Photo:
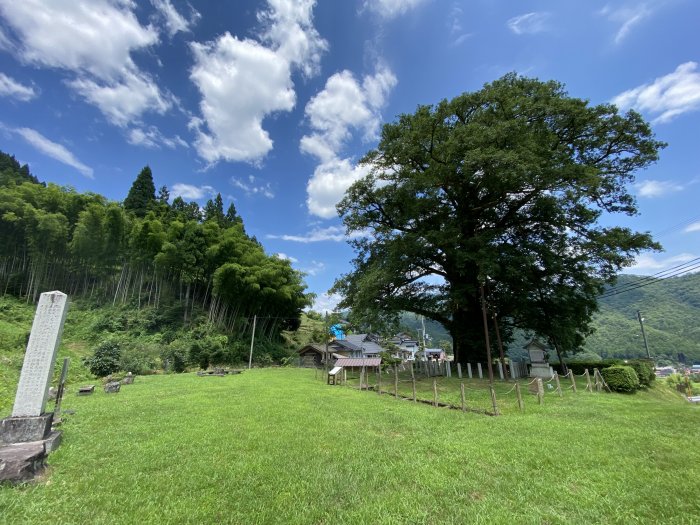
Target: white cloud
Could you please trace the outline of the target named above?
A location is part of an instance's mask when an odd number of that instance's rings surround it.
[[[181,197],[185,199],[199,200],[205,197],[214,197],[217,193],[213,187],[207,185],[197,186],[184,183],[175,183],[170,192],[171,198]]]
[[[220,160],[258,163],[273,148],[273,141],[262,125],[263,118],[280,111],[292,111],[297,98],[291,76],[294,68],[298,68],[307,76],[317,71],[321,53],[328,46],[312,26],[312,10],[316,0],[268,0],[269,10],[257,14],[264,28],[259,40],[241,39],[226,33],[213,42],[191,44],[195,64],[189,76],[201,93],[200,109],[202,117],[194,117],[189,124],[197,136],[195,143],[199,155],[211,164]]]
[[[550,15],[546,12],[531,12],[511,18],[507,21],[507,25],[511,31],[518,35],[525,34],[535,34],[547,30],[547,25],[546,23]]]
[[[36,97],[37,93],[33,87],[24,85],[16,81],[10,77],[0,72],[0,96],[6,96],[17,99],[24,102],[28,101]]]
[[[632,108],[648,112],[655,116],[654,123],[665,123],[682,114],[700,109],[700,74],[697,70],[698,64],[694,62],[687,62],[678,66],[674,72],[664,76],[656,78],[653,82],[639,86],[624,92],[612,99],[612,103],[624,110]]]
[[[35,130],[30,128],[17,128],[9,130],[20,135],[30,144],[35,148],[46,155],[62,163],[72,167],[88,178],[93,179],[93,169],[84,164],[77,159],[74,154],[62,145],[50,140]]]
[[[279,239],[287,241],[303,243],[305,244],[325,241],[340,242],[346,241],[352,239],[366,236],[368,232],[354,232],[349,236],[345,235],[345,230],[339,226],[331,226],[326,228],[317,228],[303,236],[295,235],[273,235],[269,234],[265,237],[272,239]]]
[[[369,172],[368,167],[355,165],[348,159],[340,159],[336,158],[320,164],[315,169],[313,175],[307,183],[307,206],[310,213],[319,217],[327,219],[337,216],[336,204],[342,199],[346,191],[351,185]]]
[[[652,14],[652,10],[645,4],[629,7],[623,7],[613,8],[607,5],[600,11],[601,15],[606,17],[610,21],[621,25],[620,26],[614,37],[614,42],[618,44],[623,41],[631,31],[633,27],[637,25]]]
[[[381,119],[380,111],[389,93],[397,83],[396,78],[388,68],[380,66],[374,75],[365,76],[360,85],[351,72],[343,71],[330,76],[323,90],[311,99],[306,106],[305,113],[313,132],[301,138],[300,147],[301,151],[316,157],[319,163],[307,184],[307,205],[309,212],[323,218],[330,218],[336,216],[335,206],[340,200],[349,186],[367,173],[367,168],[353,165],[350,159],[339,157],[344,144],[352,137],[352,131],[360,131],[365,140],[376,139],[380,127]]]
[[[426,0],[364,0],[363,7],[385,19],[392,19],[404,14],[411,10],[416,8],[422,4],[426,3]]]
[[[678,255],[658,259],[651,255],[646,254],[638,256],[634,265],[624,270],[624,273],[639,274],[643,275],[657,273],[668,269],[675,266],[681,265],[690,261],[698,258],[698,255],[687,253],[682,253]]]
[[[141,146],[152,149],[159,149],[162,145],[170,149],[174,149],[179,146],[187,148],[188,144],[181,138],[177,135],[171,138],[165,136],[154,126],[150,126],[146,129],[140,128],[134,128],[129,130],[127,134],[127,141],[131,144]]]
[[[337,310],[338,303],[342,300],[342,296],[338,294],[333,294],[323,293],[316,297],[312,306],[311,310],[318,312],[322,314],[331,313]]]
[[[700,222],[694,222],[685,228],[684,231],[686,233],[696,232],[700,231]]]
[[[326,267],[325,263],[313,260],[310,265],[301,269],[302,272],[308,275],[315,276],[325,271]]]
[[[300,262],[295,258],[284,253],[281,252],[279,253],[274,254],[274,256],[282,260],[286,260],[292,262],[290,263],[295,263]]]
[[[133,11],[137,5],[129,0],[77,0],[60,2],[51,0],[23,0],[19,2],[2,2],[0,12],[14,31],[18,41],[11,44],[22,61],[36,66],[61,69],[71,72],[76,76],[67,83],[90,103],[96,105],[110,121],[120,126],[137,119],[146,111],[164,112],[172,106],[172,95],[164,94],[149,75],[139,70],[132,58],[131,53],[154,46],[159,41],[158,30],[151,25],[141,26]]]
[[[197,11],[190,7],[191,12],[189,19],[181,15],[172,4],[170,0],[151,0],[151,3],[163,19],[167,30],[170,37],[174,36],[177,32],[189,32],[194,24],[201,18],[201,14]]]
[[[140,115],[146,111],[151,111],[162,115],[173,106],[174,98],[169,94],[163,94],[147,75],[137,72],[126,72],[120,79],[104,83],[85,78],[79,78],[67,83],[92,104],[98,107],[112,124],[123,127],[139,119]]]
[[[683,186],[673,182],[669,181],[646,180],[633,185],[637,188],[639,196],[649,198],[659,197],[667,194],[683,190]]]
[[[250,175],[246,181],[233,177],[230,180],[232,185],[244,191],[248,195],[261,195],[267,198],[271,199],[275,196],[271,188],[271,184],[269,182],[264,184],[256,184],[257,178],[251,175]]]
[[[268,44],[274,51],[288,62],[299,67],[305,76],[309,77],[318,73],[321,56],[328,48],[328,44],[319,34],[313,26],[313,9],[317,0],[268,0],[269,10],[258,13],[258,19],[265,26],[265,30],[261,36],[262,41]]]

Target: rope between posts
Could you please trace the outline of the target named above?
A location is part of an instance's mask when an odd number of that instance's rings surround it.
[[[507,395],[514,391],[516,387],[514,384],[513,387],[507,392],[500,394],[501,395]]]

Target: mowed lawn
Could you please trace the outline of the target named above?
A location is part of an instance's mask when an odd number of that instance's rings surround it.
[[[542,408],[526,393],[526,412],[493,417],[441,408],[339,386],[328,386],[307,369],[261,369],[224,377],[198,377],[192,374],[139,377],[115,396],[98,392],[86,398],[69,391],[62,407],[76,412],[65,417],[63,446],[50,457],[50,469],[43,483],[0,489],[0,522],[9,524],[188,523],[363,523],[700,523],[700,410],[659,389],[631,396],[582,393],[548,397]]]

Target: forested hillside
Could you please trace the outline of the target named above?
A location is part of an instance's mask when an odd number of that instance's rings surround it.
[[[629,291],[600,299],[600,311],[594,318],[596,332],[586,341],[586,349],[605,357],[629,357],[646,355],[639,322],[637,318],[637,309],[642,313],[650,354],[654,357],[669,358],[675,361],[680,353],[684,354],[688,362],[700,362],[700,272],[689,275],[659,280],[652,284],[630,289],[628,285],[649,283],[644,277],[624,275],[620,276],[616,288]]]
[[[0,154],[0,293],[33,303],[41,292],[59,289],[75,300],[89,300],[93,306],[123,307],[144,312],[144,317],[150,318],[148,330],[157,331],[160,323],[170,325],[175,319],[184,327],[194,328],[205,324],[226,335],[226,345],[232,346],[236,340],[249,340],[254,316],[257,316],[256,339],[273,344],[282,342],[281,331],[298,328],[302,311],[311,301],[300,273],[292,269],[289,262],[267,254],[257,240],[248,236],[233,204],[224,212],[221,194],[209,201],[203,209],[178,197],[170,203],[167,187],[161,187],[157,196],[151,170],[147,166],[139,173],[123,203],[113,202],[100,195],[89,193],[81,194],[68,187],[39,183],[26,166],[22,166],[10,155]],[[229,351],[219,355],[222,361],[238,358]]]

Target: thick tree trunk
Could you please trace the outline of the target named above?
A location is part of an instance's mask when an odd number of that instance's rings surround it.
[[[455,361],[465,365],[470,362],[475,363],[480,362],[485,364],[487,360],[487,356],[483,326],[483,320],[481,311],[476,303],[475,307],[469,310],[465,309],[461,309],[453,312],[453,320],[448,328],[453,339],[453,349],[455,357]]]

